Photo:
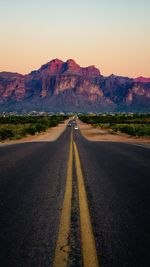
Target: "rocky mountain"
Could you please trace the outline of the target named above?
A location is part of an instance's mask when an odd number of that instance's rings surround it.
[[[13,111],[15,110],[20,111],[24,110],[29,111],[31,110],[60,111],[150,111],[150,78],[139,77],[136,79],[111,75],[107,77],[102,76],[99,70],[94,66],[84,67],[80,67],[75,61],[71,59],[64,62],[58,59],[55,59],[45,64],[39,69],[27,75],[23,75],[16,73],[0,72],[0,111]]]

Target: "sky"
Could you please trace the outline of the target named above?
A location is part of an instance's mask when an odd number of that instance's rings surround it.
[[[136,77],[141,76],[150,77],[150,0],[0,0],[0,71],[10,71],[25,74],[36,69],[53,59],[58,58],[64,61],[68,59],[74,59],[79,65],[84,66],[94,65],[99,68],[102,74],[106,76],[113,74],[132,77]]]

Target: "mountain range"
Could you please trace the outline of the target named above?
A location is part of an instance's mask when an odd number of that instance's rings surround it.
[[[87,111],[108,112],[112,111],[115,112],[119,111],[146,112],[150,111],[150,78],[139,77],[135,79],[126,77],[117,76],[113,74],[107,77],[103,76],[95,66],[84,67],[80,67],[74,60],[70,59],[65,62],[58,59],[55,59],[41,66],[41,68],[26,75],[9,72],[0,72],[0,111],[29,111],[33,110],[40,111],[81,111],[85,112]]]

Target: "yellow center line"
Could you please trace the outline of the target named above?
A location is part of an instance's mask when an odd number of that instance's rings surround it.
[[[71,134],[70,147],[69,151],[69,155],[68,166],[66,184],[66,188],[64,198],[62,211],[60,221],[58,236],[56,245],[55,254],[53,265],[53,267],[67,267],[69,258],[70,247],[68,242],[70,230],[71,216],[71,209],[72,189],[72,170],[73,154],[72,139],[73,141],[72,132]]]
[[[81,238],[82,245],[83,267],[99,267],[98,257],[97,256],[95,243],[90,216],[88,205],[87,198],[82,171],[77,146],[73,140],[73,136],[71,131],[71,136],[69,154],[68,166],[67,173],[66,186],[62,210],[61,215],[59,228],[58,235],[55,252],[53,267],[67,267],[69,262],[69,255],[70,251],[69,238],[71,222],[71,211],[72,189],[72,180],[73,158],[73,146],[74,146],[76,169],[78,187],[79,203],[80,214],[80,218]]]
[[[83,263],[84,267],[98,267],[99,265],[98,258],[97,256],[95,243],[90,216],[88,205],[86,192],[84,182],[79,156],[76,144],[73,141],[74,146],[75,156],[76,165],[76,169],[78,185],[79,203],[80,215],[81,233],[82,251],[83,259]]]

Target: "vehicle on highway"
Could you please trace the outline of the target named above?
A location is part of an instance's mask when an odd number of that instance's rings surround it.
[[[79,129],[77,125],[73,128],[76,130],[78,130]]]
[[[68,127],[71,127],[72,126],[71,123],[68,123]]]

